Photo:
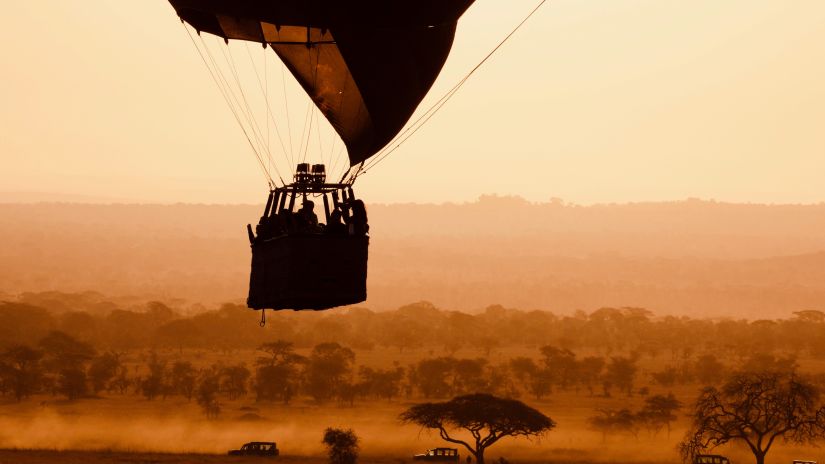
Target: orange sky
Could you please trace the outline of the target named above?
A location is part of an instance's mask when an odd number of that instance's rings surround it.
[[[499,52],[425,128],[380,166],[359,180],[359,193],[371,202],[465,201],[484,193],[517,194],[538,202],[555,196],[579,203],[677,199],[695,197],[758,202],[825,202],[825,2],[818,0],[587,0],[553,0]],[[266,188],[249,147],[167,1],[45,0],[4,4],[5,21],[0,36],[3,60],[0,96],[0,192],[57,192],[127,200],[173,202],[261,202]],[[533,0],[479,0],[462,19],[453,52],[428,101],[433,102],[494,46],[535,4]],[[293,130],[298,136],[306,107],[294,103]],[[288,97],[298,102],[293,83]],[[272,56],[269,69],[278,69]]]

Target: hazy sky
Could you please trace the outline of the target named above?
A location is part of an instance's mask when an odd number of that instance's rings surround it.
[[[369,202],[466,201],[485,193],[517,194],[536,201],[557,197],[579,203],[682,199],[692,197],[761,202],[825,202],[825,0],[549,0],[543,9],[487,64],[437,116],[385,162],[359,180],[359,193]],[[165,0],[68,2],[64,0],[6,3],[0,39],[3,60],[0,96],[0,192],[53,192],[141,201],[261,202],[267,188],[249,147],[174,12]],[[536,4],[535,0],[478,0],[461,21],[452,54],[424,109],[466,73]],[[299,138],[305,109],[291,83],[288,89],[293,133]],[[280,68],[270,55],[268,70],[280,79]],[[259,45],[248,49],[263,58]]]

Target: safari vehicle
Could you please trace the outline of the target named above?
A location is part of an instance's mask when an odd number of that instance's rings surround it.
[[[279,455],[279,450],[278,450],[275,442],[250,442],[245,444],[240,449],[228,451],[228,455],[235,456],[262,456],[275,457]]]
[[[713,455],[699,454],[694,457],[693,464],[730,464],[730,461],[727,457],[719,455]]]
[[[436,461],[448,461],[459,462],[459,457],[458,450],[453,448],[435,448],[429,450],[423,454],[417,454],[413,456],[413,460]]]

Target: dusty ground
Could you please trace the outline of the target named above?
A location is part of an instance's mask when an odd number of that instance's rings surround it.
[[[397,423],[397,417],[409,404],[404,401],[362,403],[353,408],[331,404],[320,406],[300,401],[288,407],[271,403],[256,403],[250,398],[224,402],[220,420],[206,421],[196,404],[177,397],[149,401],[131,396],[117,396],[69,401],[42,395],[19,403],[11,401],[0,402],[0,464],[128,463],[132,464],[165,463],[264,463],[266,459],[227,457],[224,452],[252,440],[275,440],[284,455],[276,461],[281,464],[326,464],[320,440],[325,427],[352,427],[362,440],[362,464],[393,464],[412,463],[411,454],[444,444],[436,435]],[[530,404],[551,416],[560,425],[540,440],[504,439],[488,451],[488,464],[504,457],[513,464],[531,463],[612,464],[680,464],[676,445],[685,433],[687,418],[682,412],[669,438],[664,431],[654,435],[642,431],[637,438],[626,434],[604,437],[588,428],[587,418],[597,407],[641,407],[642,397],[593,398],[583,394],[557,392],[550,398]],[[778,443],[768,456],[768,464],[790,464],[793,459],[823,460],[823,449]],[[747,464],[755,462],[746,450],[728,446],[717,451],[732,458],[734,464]],[[686,403],[695,393],[691,387],[675,391]],[[240,419],[246,413],[257,414],[261,419],[253,421]]]
[[[325,457],[281,456],[274,458],[233,457],[225,455],[209,454],[187,454],[99,451],[16,450],[0,449],[0,464],[44,464],[48,463],[63,464],[217,464],[229,463],[234,464],[263,464],[267,463],[288,464],[327,464]],[[388,457],[375,457],[365,456],[359,459],[359,464],[396,464],[413,463],[410,459],[400,459]],[[519,463],[525,463],[584,464],[592,461],[584,460],[549,459],[545,460],[515,461]],[[653,464],[653,462],[637,462],[627,461],[620,464]]]
[[[275,462],[282,464],[319,464],[326,462],[321,458],[310,458],[290,456],[281,456],[274,461],[270,458],[232,457],[226,455],[208,454],[187,454],[153,453],[110,451],[67,451],[45,450],[0,450],[0,464],[43,464],[47,463],[64,464],[207,464],[227,463],[238,464],[261,464],[269,462]],[[366,464],[374,461],[361,461]]]

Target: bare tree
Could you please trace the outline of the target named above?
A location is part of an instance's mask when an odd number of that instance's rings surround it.
[[[764,464],[765,457],[777,439],[799,443],[809,443],[822,438],[825,433],[825,409],[820,402],[820,393],[816,387],[793,373],[781,372],[747,372],[734,375],[719,390],[714,387],[705,387],[697,400],[693,413],[693,424],[679,448],[683,458],[686,462],[703,450],[732,442],[745,443],[755,456],[757,464]]]
[[[484,464],[484,451],[503,437],[533,437],[542,435],[556,426],[555,422],[547,416],[517,400],[499,398],[488,394],[474,394],[456,397],[447,402],[418,404],[411,407],[399,416],[403,423],[414,423],[426,428],[438,430],[443,440],[464,446],[475,458],[478,464]],[[462,431],[469,432],[473,439],[471,444],[454,434]]]

